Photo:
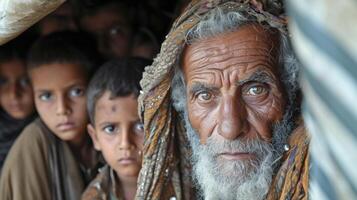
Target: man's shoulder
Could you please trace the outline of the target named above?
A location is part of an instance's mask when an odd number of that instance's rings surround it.
[[[288,142],[291,148],[292,147],[296,147],[300,149],[298,150],[301,150],[305,148],[308,148],[309,142],[310,144],[310,139],[311,139],[309,134],[308,133],[304,123],[302,121],[293,132],[289,138]]]
[[[286,199],[286,197],[292,197],[289,199],[304,199],[304,200],[308,198],[309,170],[309,147],[310,137],[303,123],[301,123],[293,132],[290,137],[288,142],[289,146],[283,157],[283,161],[281,166],[274,178],[272,186],[267,198],[268,200],[277,199]]]
[[[81,199],[83,200],[102,199],[107,199],[108,195],[109,197],[110,177],[110,167],[107,165],[105,165],[105,166],[100,169],[99,168],[99,173],[97,175],[94,180],[91,181],[91,182],[85,190],[83,194]]]

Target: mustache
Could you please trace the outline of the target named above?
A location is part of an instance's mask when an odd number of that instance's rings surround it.
[[[224,153],[248,153],[255,154],[259,155],[264,154],[269,151],[274,151],[273,145],[270,143],[262,140],[258,138],[256,139],[243,139],[229,140],[222,138],[218,138],[214,136],[210,136],[207,141],[206,144],[200,146],[203,148],[210,154],[214,156],[217,155]]]

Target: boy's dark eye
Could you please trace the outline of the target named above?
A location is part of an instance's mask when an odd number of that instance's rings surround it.
[[[0,75],[0,86],[4,85],[7,81],[7,79],[5,77],[1,77]]]
[[[104,127],[103,130],[105,132],[108,134],[114,134],[116,130],[116,127],[113,125],[108,125]]]
[[[84,94],[84,89],[80,88],[74,88],[69,91],[69,95],[72,97],[77,97],[85,95]]]
[[[20,83],[21,87],[26,87],[30,85],[30,79],[29,81],[28,77],[24,77],[19,80],[19,85]]]
[[[39,95],[39,99],[42,101],[50,101],[53,97],[51,92],[44,92]]]

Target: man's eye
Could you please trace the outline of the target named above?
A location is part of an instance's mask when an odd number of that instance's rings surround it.
[[[108,125],[104,127],[103,130],[105,132],[108,134],[114,134],[116,130],[116,127],[113,125]]]
[[[52,94],[49,92],[45,92],[39,95],[39,99],[42,101],[50,101],[52,98]]]
[[[80,88],[74,88],[69,91],[69,95],[72,97],[77,97],[85,95],[84,94],[84,90]]]
[[[207,92],[200,92],[197,96],[197,98],[199,101],[206,102],[211,100],[213,96],[211,93]]]
[[[138,122],[134,125],[134,129],[135,133],[140,134],[142,134],[144,131],[144,124],[140,122]]]
[[[253,86],[249,88],[248,87],[247,93],[248,95],[255,96],[262,94],[266,92],[266,88],[262,86]]]

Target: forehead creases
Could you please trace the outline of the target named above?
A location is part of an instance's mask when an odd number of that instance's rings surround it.
[[[192,51],[188,51],[186,55],[188,58],[186,61],[190,68],[194,71],[201,68],[211,66],[216,66],[223,62],[231,60],[237,64],[241,63],[243,64],[257,61],[258,60],[262,60],[267,62],[271,64],[276,63],[276,58],[273,53],[272,48],[268,49],[266,45],[260,45],[253,48],[249,47],[236,47],[232,48],[228,47],[221,48],[221,47],[197,48]]]

